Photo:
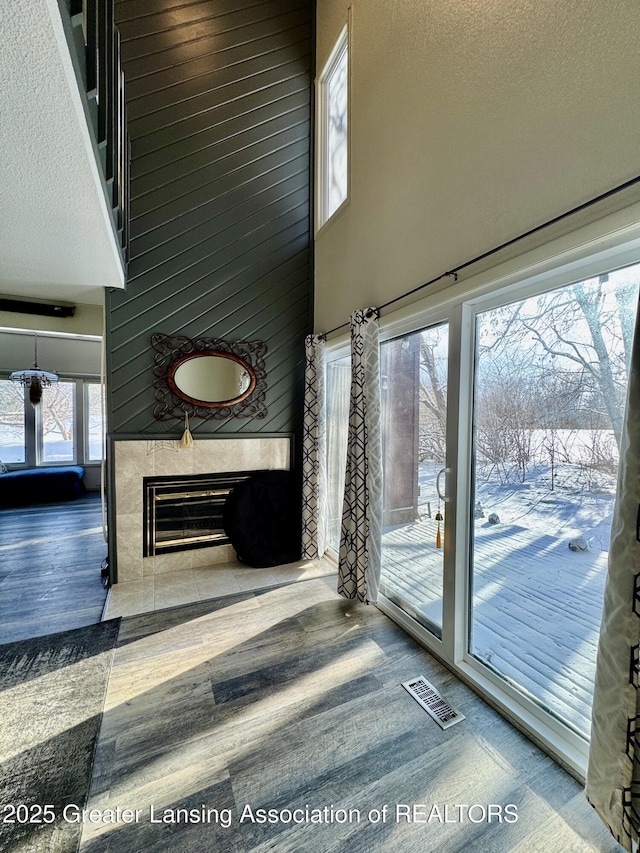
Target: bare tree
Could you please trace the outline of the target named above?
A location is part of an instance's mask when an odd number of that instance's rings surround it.
[[[593,472],[615,473],[622,424],[638,288],[636,283],[616,275],[616,282],[604,276],[486,312],[478,323],[475,417],[476,459],[485,472],[496,472],[502,484],[515,477],[523,483],[531,464],[548,463],[551,490],[556,488],[559,463],[579,464],[591,485]]]
[[[476,394],[476,453],[479,462],[489,466],[489,471],[496,471],[502,484],[515,478],[518,482],[525,482],[534,452],[535,406],[535,385],[527,375],[525,365],[508,364],[502,359],[493,360],[485,358],[480,364]]]
[[[580,407],[582,396],[581,373],[577,371],[559,371],[551,369],[542,371],[537,384],[538,392],[535,403],[536,425],[543,431],[539,449],[549,463],[550,491],[555,490],[558,467],[560,463],[571,461],[571,451],[572,437],[578,424],[576,414]]]
[[[0,385],[0,426],[5,437],[19,441],[23,440],[25,418],[24,413],[24,392],[22,387],[8,380],[1,380]]]
[[[44,390],[41,403],[42,413],[43,435],[57,435],[63,440],[67,441],[72,439],[73,435],[74,409],[74,383],[68,382],[60,382],[52,385]]]
[[[633,332],[633,314],[630,319],[627,312],[630,287],[622,288],[623,296],[615,297],[603,278],[582,282],[556,292],[539,297],[537,312],[525,317],[521,311],[520,318],[522,328],[530,334],[533,345],[528,348],[532,358],[540,363],[546,355],[556,360],[557,368],[566,370],[572,363],[581,377],[584,394],[590,393],[592,403],[599,407],[619,444],[620,440],[630,352],[630,342]],[[526,339],[521,335],[521,340],[524,345]]]
[[[447,389],[447,376],[446,365],[436,355],[443,342],[442,331],[436,326],[420,336],[419,363],[420,436],[420,452],[422,459],[443,459],[446,445]]]

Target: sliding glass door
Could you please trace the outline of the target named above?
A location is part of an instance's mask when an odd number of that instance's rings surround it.
[[[476,318],[476,359],[474,401],[474,459],[470,653],[509,683],[582,734],[588,737],[598,636],[616,483],[620,439],[638,289],[637,266],[481,311]]]
[[[412,320],[406,316],[381,326],[381,380],[384,494],[380,607],[471,683],[579,773],[583,771],[588,744],[595,663],[616,486],[619,446],[640,280],[640,264],[616,267],[605,260],[580,259],[581,279],[572,265],[501,286],[485,285],[472,294],[463,290]],[[338,537],[347,411],[349,358],[330,361],[328,379],[332,538]]]
[[[442,627],[443,577],[447,396],[448,323],[441,324],[387,341],[380,346],[383,463],[384,478],[381,589],[383,594],[437,636],[441,637]]]

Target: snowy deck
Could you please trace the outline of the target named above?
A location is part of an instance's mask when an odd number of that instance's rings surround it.
[[[475,555],[473,597],[473,632],[471,647],[474,655],[504,676],[511,679],[549,709],[584,733],[588,733],[598,637],[608,553],[599,549],[573,553],[568,547],[568,536],[554,536],[542,531],[508,523],[490,525],[483,519],[475,522]],[[391,530],[383,534],[383,578],[404,600],[406,609],[441,624],[442,553],[435,548],[436,521],[427,518],[413,524]]]

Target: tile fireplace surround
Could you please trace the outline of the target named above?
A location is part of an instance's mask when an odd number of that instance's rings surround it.
[[[117,566],[119,582],[135,581],[145,577],[232,561],[236,559],[235,550],[228,544],[143,558],[143,477],[183,474],[219,473],[265,469],[289,469],[290,455],[290,438],[285,436],[258,438],[214,438],[206,440],[195,440],[192,448],[182,449],[176,440],[148,440],[118,441],[114,443]]]

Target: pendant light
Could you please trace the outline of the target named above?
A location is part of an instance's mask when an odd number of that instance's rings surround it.
[[[45,371],[38,368],[37,359],[37,333],[34,336],[34,365],[32,369],[27,369],[19,371],[15,371],[10,374],[10,380],[29,389],[29,397],[30,401],[35,408],[40,402],[42,397],[43,389],[58,381],[58,376],[54,373]]]

